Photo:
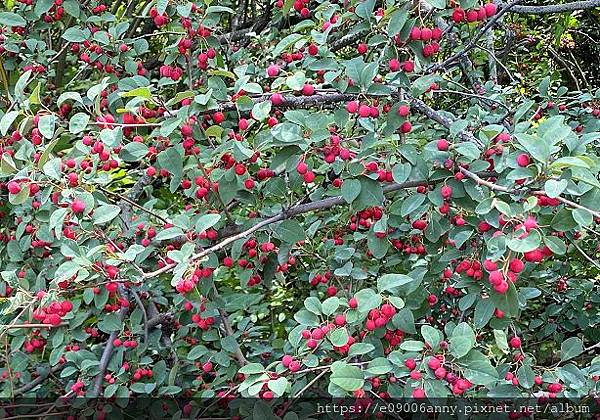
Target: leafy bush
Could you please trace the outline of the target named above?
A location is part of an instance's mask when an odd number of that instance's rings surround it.
[[[479,4],[472,0],[314,2],[306,0],[207,4],[184,1],[132,1],[18,0],[0,12],[0,77],[3,103],[0,124],[0,256],[3,362],[0,391],[3,398],[64,399],[97,408],[83,412],[101,419],[117,414],[103,402],[116,400],[122,408],[139,396],[152,396],[153,414],[199,416],[240,397],[259,397],[250,408],[231,404],[233,415],[293,417],[294,408],[278,397],[350,397],[358,403],[389,398],[502,397],[589,398],[598,392],[600,296],[598,259],[600,91],[572,91],[562,85],[550,62],[531,57],[537,91],[522,92],[496,54],[503,49],[502,26],[529,14],[571,12],[570,5],[522,6],[517,2]],[[17,408],[5,408],[2,414],[15,415]],[[203,398],[220,398],[208,406]]]

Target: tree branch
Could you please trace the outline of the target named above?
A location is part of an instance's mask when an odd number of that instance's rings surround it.
[[[219,243],[211,247],[205,249],[193,255],[189,260],[190,263],[220,250],[239,239],[247,237],[253,233],[271,224],[288,219],[307,212],[324,210],[347,203],[342,196],[336,196],[309,203],[296,205],[273,216],[262,220],[250,228],[246,230],[226,238]],[[410,181],[399,184],[395,183],[388,185],[383,188],[383,193],[389,193],[404,189],[411,188],[432,183],[434,181],[421,180],[417,181]],[[152,272],[147,272],[142,275],[143,278],[152,278],[171,270],[178,264],[172,263],[164,266]],[[485,177],[490,177],[498,175],[494,173],[486,172],[479,174]]]
[[[600,0],[587,0],[583,1],[576,1],[563,4],[532,6],[516,6],[511,8],[510,12],[520,14],[548,14],[561,13],[600,7]],[[497,2],[501,7],[505,7],[504,2]]]
[[[57,364],[51,368],[44,374],[38,376],[38,377],[19,388],[15,389],[13,393],[13,397],[19,396],[29,391],[46,380],[48,377],[62,369],[65,366],[62,364]]]
[[[476,174],[466,169],[461,167],[460,170],[463,174],[474,180],[477,184],[486,186],[490,189],[507,193],[512,194],[520,194],[528,191],[501,186],[483,179]],[[556,197],[556,199],[566,205],[566,206],[586,211],[593,215],[595,217],[600,218],[600,212],[590,209],[572,201],[560,196]],[[546,195],[545,191],[537,190],[539,191],[530,191],[531,194],[536,195]]]
[[[100,394],[102,387],[102,383],[104,379],[104,374],[112,357],[114,348],[113,342],[117,336],[117,331],[111,332],[107,341],[100,360],[99,369],[99,373],[95,378],[93,387],[91,391],[91,398],[97,398]],[[128,307],[121,307],[119,314],[119,318],[122,323],[128,312]],[[126,295],[126,291],[121,286],[119,287],[121,294]]]

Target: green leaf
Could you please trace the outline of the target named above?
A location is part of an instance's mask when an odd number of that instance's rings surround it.
[[[446,0],[425,0],[425,3],[432,7],[433,8],[441,9],[445,9],[446,7]]]
[[[351,345],[348,352],[348,357],[351,358],[356,356],[365,354],[369,353],[375,349],[375,346],[371,344],[367,343],[358,343],[358,342]]]
[[[304,37],[302,34],[296,33],[292,33],[279,41],[272,53],[273,56],[278,56],[286,49]]]
[[[120,152],[120,157],[126,162],[137,162],[143,158],[148,154],[148,148],[145,144],[138,142],[130,142],[123,147]]]
[[[545,236],[543,239],[544,243],[554,254],[559,255],[563,255],[565,254],[567,249],[565,243],[560,239],[556,237],[552,236]]]
[[[455,357],[460,358],[464,356],[472,349],[476,342],[476,338],[473,330],[466,322],[462,322],[455,327],[450,338],[449,349],[450,351]]]
[[[195,360],[199,358],[208,353],[208,349],[203,345],[197,345],[190,350],[187,356],[188,361],[189,360]],[[261,368],[262,370],[262,365]]]
[[[516,252],[523,253],[535,250],[541,245],[541,237],[540,233],[536,230],[531,230],[528,235],[528,236],[522,239],[514,238],[508,240],[507,245],[510,249]]]
[[[81,29],[77,27],[70,27],[62,34],[62,38],[69,42],[78,43],[86,41],[89,37],[89,32],[87,33]]]
[[[167,169],[171,175],[170,190],[173,194],[179,187],[183,174],[183,158],[175,147],[171,147],[157,154],[157,162],[160,164],[161,168]]]
[[[206,14],[213,13],[221,13],[223,12],[231,14],[235,14],[234,10],[228,7],[222,6],[211,6],[206,9]]]
[[[286,220],[279,224],[279,225],[276,229],[277,236],[282,240],[287,243],[294,244],[305,239],[306,237],[306,233],[304,227],[298,222],[294,220]]]
[[[332,365],[332,373],[330,377],[330,382],[336,385],[346,391],[352,392],[362,388],[364,384],[364,375],[360,368],[342,363],[334,368]]]
[[[400,33],[408,18],[408,14],[406,10],[400,9],[393,12],[388,23],[388,27],[387,30],[390,37],[396,34]]]
[[[498,373],[488,360],[475,360],[468,363],[467,367],[464,370],[464,374],[465,378],[471,382],[476,385],[481,385],[488,386],[494,383],[498,380]]]
[[[343,182],[341,189],[341,194],[345,201],[349,204],[353,202],[359,195],[361,191],[361,184],[359,180],[355,179],[348,179]]]
[[[69,279],[76,274],[82,267],[77,263],[73,261],[66,261],[59,266],[56,271],[54,275],[54,279],[58,282]]]
[[[545,182],[544,189],[548,197],[555,198],[559,196],[568,186],[568,180],[562,179],[559,181],[552,179],[550,179]]]
[[[392,318],[392,322],[395,327],[406,333],[412,334],[416,334],[415,323],[414,316],[412,312],[409,308],[404,308],[399,310],[397,314]]]
[[[268,388],[274,393],[276,397],[281,397],[285,392],[287,388],[288,384],[288,380],[284,377],[279,377],[278,379],[270,380],[267,384]]]
[[[312,296],[308,297],[304,300],[304,305],[307,310],[316,315],[320,315],[322,312],[322,307],[321,303],[317,297]]]
[[[340,304],[340,302],[339,298],[333,296],[329,298],[322,302],[322,307],[321,309],[324,315],[329,316],[333,314],[338,308]]]
[[[378,182],[366,177],[361,177],[360,181],[361,185],[361,190],[359,195],[357,198],[361,208],[364,208],[372,206],[379,206],[383,202],[384,198],[382,186]]]
[[[20,114],[20,111],[18,111],[12,110],[14,111],[10,111],[3,115],[0,121],[0,133],[2,136],[6,135],[9,129],[15,120]]]
[[[550,145],[540,138],[526,133],[518,133],[514,135],[518,141],[529,154],[536,160],[543,163],[547,162],[550,156],[551,151],[550,149]]]
[[[369,362],[366,370],[368,374],[375,375],[382,375],[386,374],[391,371],[393,367],[389,360],[383,357],[377,357]]]
[[[119,206],[115,205],[102,205],[94,210],[93,220],[93,224],[101,224],[106,223],[112,220],[117,217],[121,210]]]
[[[569,360],[583,353],[583,344],[581,339],[577,337],[570,337],[564,341],[561,345],[561,361]]]
[[[8,26],[10,27],[17,26],[24,27],[27,23],[25,19],[21,15],[10,12],[0,12],[0,25]]]
[[[425,194],[416,193],[407,197],[402,204],[400,214],[403,218],[416,210],[422,205],[426,198]]]
[[[443,339],[443,333],[437,329],[432,327],[429,325],[423,325],[421,328],[421,334],[424,338],[425,342],[429,344],[433,350],[437,349],[440,343]]]
[[[527,389],[532,388],[535,382],[535,374],[533,370],[530,365],[524,363],[517,371],[517,377],[519,381],[519,385]]]
[[[407,284],[415,280],[407,275],[401,274],[383,274],[377,281],[377,288],[380,293],[384,291],[393,289],[400,286]]]
[[[52,114],[47,115],[43,115],[40,119],[39,117],[38,128],[40,132],[45,138],[50,139],[54,136],[56,117]]]
[[[406,340],[401,343],[400,348],[401,349],[407,351],[414,352],[418,352],[422,351],[425,346],[423,342],[414,340]]]
[[[102,331],[108,333],[116,331],[120,331],[123,326],[123,323],[118,313],[113,312],[106,315],[98,324],[98,328]]]
[[[203,232],[217,224],[221,220],[221,215],[219,214],[208,213],[201,216],[197,221],[195,225],[195,230],[198,232]]]
[[[337,328],[328,334],[328,337],[332,345],[336,347],[341,347],[347,344],[348,340],[348,333],[346,329],[346,328],[341,327],[343,328]]]
[[[506,333],[502,330],[494,330],[493,332],[496,344],[500,350],[506,354],[509,352],[509,347],[508,345]]]
[[[73,134],[77,134],[85,130],[91,117],[85,113],[81,112],[72,116],[69,122],[69,131]]]
[[[245,375],[262,373],[266,370],[265,369],[261,364],[257,363],[250,363],[240,368],[238,372]]]
[[[155,240],[157,241],[161,241],[171,239],[180,236],[184,235],[184,234],[183,230],[179,227],[175,226],[168,228],[161,231],[155,236]]]
[[[152,99],[152,94],[149,87],[145,86],[143,87],[139,87],[129,91],[125,92],[121,92],[119,95],[122,97],[140,97],[148,100]]]
[[[481,328],[485,327],[492,317],[496,308],[496,306],[492,300],[488,298],[489,299],[481,299],[477,300],[477,304],[475,306],[475,314],[473,320],[473,325],[477,328]]]
[[[258,102],[253,106],[252,111],[252,117],[258,121],[262,121],[268,117],[271,111],[272,104],[271,101],[261,101],[263,102]]]
[[[165,14],[167,8],[169,3],[169,0],[156,0],[156,9],[158,14],[161,15]]]

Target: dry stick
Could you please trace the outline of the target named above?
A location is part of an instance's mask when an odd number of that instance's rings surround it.
[[[552,56],[556,59],[569,74],[571,78],[574,82],[577,90],[580,91],[581,89],[578,79],[575,75],[571,69],[571,68],[552,46],[548,46],[548,50]]]
[[[239,233],[226,238],[219,243],[200,252],[193,255],[189,260],[189,262],[195,261],[224,248],[228,245],[238,240],[246,237],[266,226],[308,212],[328,209],[346,203],[343,197],[337,196],[313,202],[297,205],[285,210],[271,217],[264,219],[255,225],[248,229]],[[404,189],[411,188],[432,183],[432,181],[422,180],[417,181],[410,181],[400,184],[394,183],[383,188],[383,193],[388,193]],[[174,268],[177,264],[172,263],[152,272],[144,273],[142,278],[152,278],[169,271]],[[497,176],[497,174],[486,172],[482,176]]]
[[[461,167],[460,170],[463,174],[474,180],[477,184],[486,186],[489,188],[494,190],[512,194],[518,194],[525,191],[510,188],[498,185],[489,181],[484,180],[476,174],[466,169]],[[596,217],[600,218],[600,212],[590,209],[572,201],[564,198],[560,196],[554,198],[558,199],[557,200],[570,207],[586,211]],[[546,195],[545,191],[537,190],[539,191],[532,191],[532,195]]]
[[[293,398],[297,398],[301,396],[305,391],[311,387],[314,383],[328,372],[328,370],[324,370],[317,375],[304,387],[299,391],[297,392]]]
[[[596,261],[590,256],[580,247],[578,245],[575,241],[571,240],[572,245],[573,245],[580,254],[588,261],[597,268],[600,269],[600,264]]]
[[[64,364],[58,364],[53,367],[49,369],[46,373],[38,376],[38,377],[19,388],[15,389],[13,395],[15,397],[23,394],[29,391],[46,380],[50,375],[56,373],[63,368]]]
[[[38,328],[56,328],[69,325],[67,324],[69,323],[62,323],[57,325],[49,324],[38,323],[32,324],[27,324],[25,323],[23,324],[22,324],[0,325],[0,328],[13,329],[17,329]]]
[[[160,220],[165,224],[169,224],[169,221],[156,213],[142,206],[135,202],[120,194],[106,189],[107,188],[99,187],[100,190],[106,193],[117,197],[126,202],[130,205]]]
[[[427,73],[432,73],[445,68],[450,64],[465,55],[477,45],[477,41],[489,30],[495,25],[498,20],[512,8],[522,2],[524,0],[514,0],[499,10],[478,33],[475,37],[472,38],[462,50],[449,57],[441,63],[431,66],[427,71]]]

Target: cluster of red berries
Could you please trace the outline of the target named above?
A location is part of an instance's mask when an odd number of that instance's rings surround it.
[[[153,373],[152,369],[148,368],[148,369],[141,368],[137,368],[133,374],[132,377],[132,382],[136,382],[141,380],[144,378],[151,378],[153,377]]]
[[[556,198],[552,198],[545,195],[538,195],[537,198],[537,205],[541,207],[555,207],[561,204],[560,200]]]
[[[175,65],[171,66],[167,65],[162,65],[159,70],[161,78],[162,77],[169,78],[174,81],[179,81],[183,74],[183,69],[180,67]]]
[[[291,373],[294,373],[300,370],[301,366],[301,362],[294,360],[294,358],[290,355],[284,355],[281,360],[282,364],[285,368],[289,369]]]
[[[113,345],[116,347],[120,347],[121,345],[126,348],[132,348],[130,349],[136,348],[138,344],[137,341],[133,340],[122,340],[119,338],[115,338],[113,341]]]
[[[458,274],[464,273],[468,276],[476,280],[479,280],[483,278],[482,266],[479,260],[472,260],[466,259],[457,264],[454,271]],[[444,270],[444,278],[450,278],[451,274],[450,270]]]
[[[346,103],[346,109],[349,113],[353,114],[357,114],[363,118],[369,118],[367,117],[378,118],[379,116],[379,109],[377,105],[371,105],[364,103],[362,104],[358,101],[350,101]]]
[[[34,338],[27,340],[23,343],[23,350],[28,353],[32,353],[38,350],[43,350],[46,344],[46,340],[39,336],[41,331],[37,330],[33,332]]]
[[[52,302],[45,307],[41,307],[33,311],[33,318],[37,321],[54,326],[58,326],[62,322],[62,318],[67,314],[73,309],[73,305],[70,301],[66,300],[61,302],[56,301]]]
[[[326,145],[321,149],[325,163],[331,164],[335,161],[336,157],[340,157],[343,161],[348,161],[355,157],[356,153],[352,152],[348,149],[341,146],[341,137],[334,133],[330,135],[330,140],[328,145]],[[337,178],[332,182],[336,188],[341,186],[342,179]],[[337,180],[340,184],[335,184]]]
[[[370,207],[358,212],[356,215],[351,216],[350,221],[349,230],[355,231],[361,228],[368,230],[376,221],[380,220],[383,216],[383,208],[379,207]]]
[[[424,57],[428,57],[432,56],[436,54],[440,51],[440,46],[438,42],[442,37],[443,33],[441,29],[437,27],[432,29],[428,28],[413,27],[410,34],[410,41],[422,41],[424,44],[422,49],[422,53]]]
[[[306,344],[309,349],[315,349],[318,345],[321,340],[331,331],[335,330],[336,326],[332,323],[324,325],[320,327],[315,327],[312,331],[307,329],[303,330],[301,333],[302,338],[306,340]]]
[[[404,242],[399,239],[392,239],[391,242],[392,246],[408,255],[412,254],[419,255],[427,255],[427,251],[425,247],[422,242],[422,237],[418,235],[412,235],[409,241]],[[418,219],[420,220],[413,222],[413,227],[417,226],[417,227],[425,229],[427,225],[426,221]]]
[[[384,335],[384,339],[388,341],[389,346],[384,349],[384,354],[389,354],[397,346],[401,344],[405,336],[405,332],[399,329],[392,330],[388,328]]]
[[[382,305],[379,309],[375,308],[370,310],[368,314],[367,319],[365,323],[365,327],[366,331],[374,331],[375,329],[384,327],[393,317],[397,312],[396,308],[392,305],[387,303]]]
[[[467,22],[470,23],[478,21],[482,22],[495,15],[497,11],[497,5],[491,2],[481,7],[474,9],[470,9],[466,11],[459,7],[455,8],[452,14],[452,18],[455,23]]]
[[[85,393],[84,389],[85,385],[81,380],[77,380],[71,387],[71,391],[73,392],[78,396],[83,396],[86,394]]]
[[[296,165],[296,170],[298,174],[302,175],[303,178],[305,183],[309,184],[313,182],[314,182],[316,176],[314,172],[311,169],[310,171],[308,166],[304,160],[302,160]]]
[[[328,271],[323,274],[318,273],[314,275],[314,276],[310,281],[310,285],[314,287],[320,284],[327,284],[330,279],[331,279],[332,275],[333,274],[329,271]]]
[[[154,24],[159,28],[168,24],[169,22],[169,18],[167,14],[159,14],[157,9],[158,8],[154,7],[150,9],[150,16],[153,20]]]
[[[203,70],[206,70],[208,67],[208,60],[210,59],[214,59],[216,56],[216,52],[213,48],[209,48],[206,52],[203,52],[198,55],[198,67]]]
[[[310,11],[307,6],[309,5],[310,1],[311,0],[294,0],[293,7],[295,11],[299,12],[302,18],[306,18],[305,19],[310,17]]]
[[[193,314],[192,317],[192,321],[200,328],[205,331],[207,331],[214,323],[215,322],[214,317],[210,316],[206,317],[207,318],[202,318],[202,315],[198,313],[199,314]]]
[[[402,69],[405,73],[409,73],[413,72],[415,68],[415,64],[412,60],[408,60],[401,62],[396,58],[389,59],[388,66],[391,72],[396,72]],[[398,34],[395,41],[398,45],[402,44]]]

